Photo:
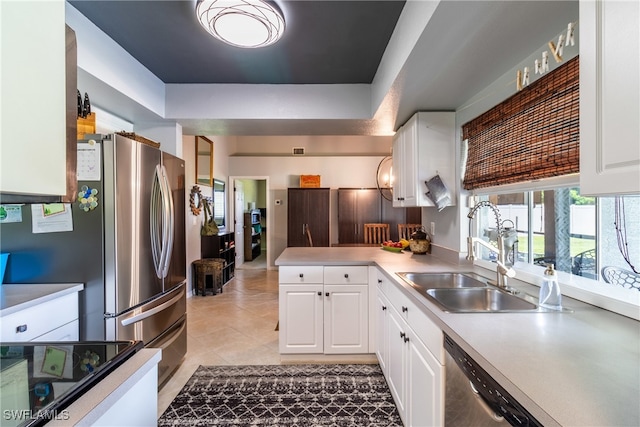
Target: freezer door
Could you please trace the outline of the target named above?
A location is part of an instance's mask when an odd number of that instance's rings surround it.
[[[187,347],[187,314],[185,313],[183,317],[178,320],[174,325],[153,341],[148,344],[147,347],[162,349],[162,359],[159,363],[158,368],[158,384],[160,389],[180,364],[186,355]]]
[[[186,286],[184,282],[181,285],[162,295],[140,306],[117,317],[107,318],[107,340],[142,340],[146,345],[154,340],[178,321],[186,312]]]

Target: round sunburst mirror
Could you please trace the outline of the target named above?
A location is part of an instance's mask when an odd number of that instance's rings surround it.
[[[191,188],[190,197],[190,208],[193,215],[199,216],[202,208],[202,195],[199,186],[195,185]]]

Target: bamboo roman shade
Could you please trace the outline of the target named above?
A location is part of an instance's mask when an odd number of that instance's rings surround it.
[[[517,183],[579,172],[579,58],[575,57],[533,83],[492,109],[462,126],[463,139],[468,139],[468,153],[463,187],[468,190],[492,186]]]

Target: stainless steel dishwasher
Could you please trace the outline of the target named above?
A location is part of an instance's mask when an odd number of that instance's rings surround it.
[[[445,400],[445,419],[444,426],[449,427],[455,426],[466,427],[470,426],[479,427],[499,425],[504,426],[510,424],[516,426],[543,426],[516,401],[463,350],[445,333],[444,338],[444,345],[446,352],[445,367],[446,377]]]

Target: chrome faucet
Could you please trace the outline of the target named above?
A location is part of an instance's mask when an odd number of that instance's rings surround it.
[[[509,251],[505,249],[507,245],[511,249],[517,240],[515,233],[511,233],[511,229],[509,229],[509,236],[506,238],[505,228],[500,220],[500,214],[498,208],[488,201],[481,201],[474,206],[467,216],[469,219],[469,235],[467,239],[468,249],[467,260],[475,260],[475,243],[480,244],[497,255],[496,282],[496,286],[507,290],[511,289],[507,285],[507,277],[513,278],[516,274],[512,267],[506,266],[506,256]],[[482,207],[489,207],[493,212],[496,220],[497,228],[497,249],[480,238],[472,237],[472,221],[477,210]]]

